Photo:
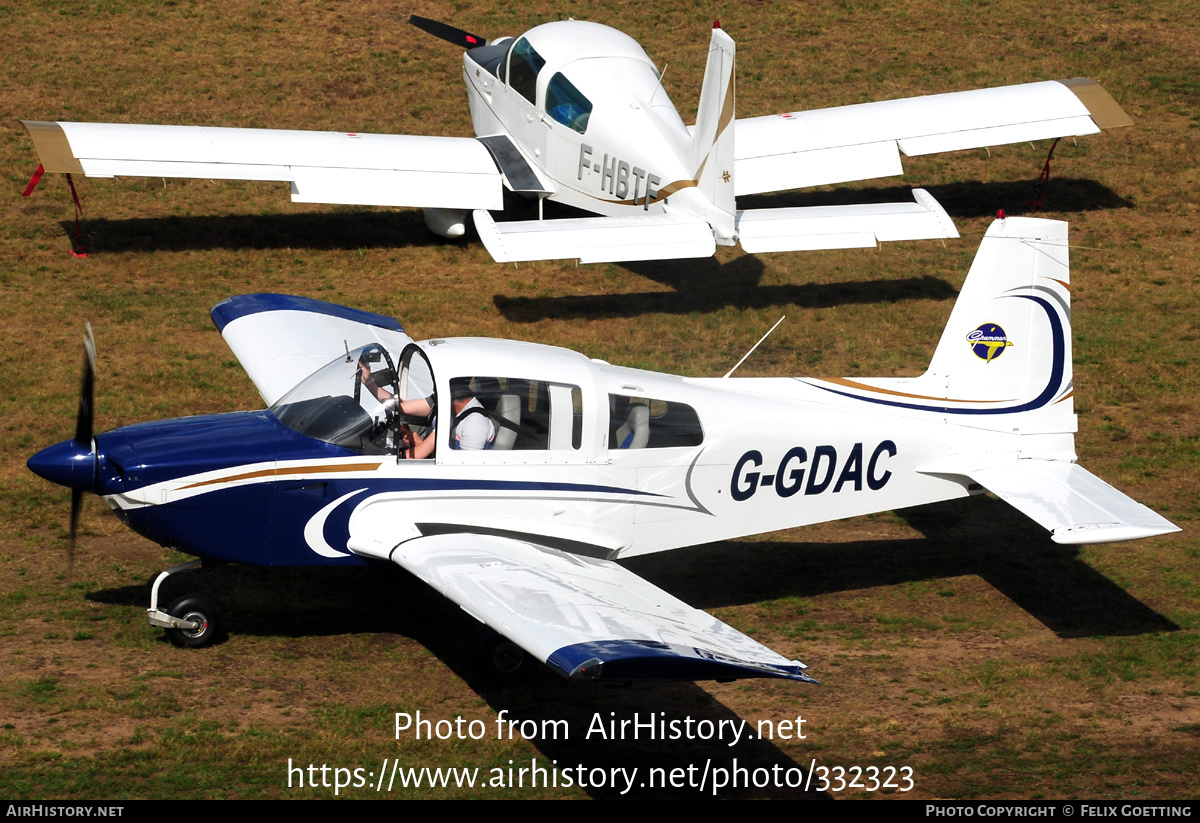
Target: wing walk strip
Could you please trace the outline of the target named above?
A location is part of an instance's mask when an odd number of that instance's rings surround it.
[[[509,188],[515,192],[523,192],[549,194],[555,191],[554,185],[544,182],[530,165],[517,147],[507,135],[499,134],[477,138],[489,151],[504,176]]]

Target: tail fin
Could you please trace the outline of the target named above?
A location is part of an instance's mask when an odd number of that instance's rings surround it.
[[[1069,272],[1066,222],[1039,219],[1011,218],[996,220],[987,231],[927,372],[918,378],[878,378],[810,381],[826,390],[874,404],[884,405],[906,414],[934,414],[956,424],[1008,433],[1031,434],[1068,434],[1076,431],[1072,392]]]
[[[715,24],[692,138],[691,151],[699,190],[715,208],[709,218],[718,242],[728,246],[735,242],[734,149],[735,88],[734,75],[736,51],[734,41]]]
[[[892,407],[902,414],[935,415],[948,424],[1015,435],[1011,440],[958,431],[954,454],[919,467],[919,473],[980,484],[1052,532],[1055,542],[1073,544],[1120,541],[1178,531],[1176,526],[1075,464],[1069,270],[1066,222],[1009,217],[995,221],[986,233],[928,370],[919,378],[810,381],[810,385],[869,403]]]
[[[1069,259],[1066,222],[1014,217],[995,220],[986,233],[926,374],[917,381],[944,398],[953,410],[972,417],[972,426],[1026,434],[1075,432],[1070,315]]]

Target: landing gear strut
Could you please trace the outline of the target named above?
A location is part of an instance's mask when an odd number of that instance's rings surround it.
[[[170,575],[196,568],[202,563],[197,559],[170,568],[158,575],[152,587],[150,607],[147,612],[150,625],[166,629],[166,634],[171,643],[177,647],[200,648],[211,644],[218,635],[220,628],[220,617],[216,605],[200,596],[185,596],[174,601],[165,612],[158,608],[158,598],[161,585]]]

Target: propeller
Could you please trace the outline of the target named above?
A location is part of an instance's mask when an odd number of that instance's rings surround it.
[[[87,322],[84,343],[85,349],[79,403],[74,441],[79,447],[88,449],[94,466],[95,460],[96,448],[93,436],[94,421],[95,344],[91,325]],[[68,579],[72,576],[79,517],[85,489],[76,485],[72,490],[70,522],[68,542]]]
[[[432,35],[465,49],[488,45],[487,39],[441,22],[410,14],[409,23]]]

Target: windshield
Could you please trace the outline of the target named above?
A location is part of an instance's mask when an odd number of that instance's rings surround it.
[[[278,400],[269,410],[283,424],[297,433],[366,454],[383,454],[395,452],[394,435],[385,403],[397,394],[397,376],[389,354],[379,344],[371,344],[348,352],[315,372]]]

